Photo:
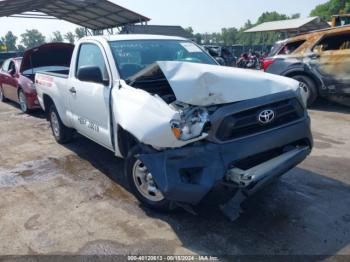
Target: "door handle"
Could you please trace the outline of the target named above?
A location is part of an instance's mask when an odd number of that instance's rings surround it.
[[[320,55],[318,54],[314,54],[316,53],[312,54],[308,57],[311,59],[316,59],[320,58]]]
[[[77,92],[75,88],[73,87],[69,89],[69,92],[73,94],[76,94]]]

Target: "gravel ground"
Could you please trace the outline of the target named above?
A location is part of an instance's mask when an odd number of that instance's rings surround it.
[[[231,193],[226,189],[216,189],[195,209],[197,216],[178,210],[169,214],[156,213],[142,207],[124,187],[121,180],[123,161],[115,158],[112,153],[82,137],[77,137],[73,143],[64,147],[55,143],[48,124],[40,112],[29,115],[22,114],[13,103],[0,103],[0,255],[63,255],[97,254],[101,255],[120,254],[182,254],[221,255],[319,255],[330,257],[337,255],[350,255],[350,110],[324,102],[310,111],[315,139],[315,148],[311,156],[301,165],[245,203],[243,215],[236,222],[231,222],[219,211],[219,205]]]

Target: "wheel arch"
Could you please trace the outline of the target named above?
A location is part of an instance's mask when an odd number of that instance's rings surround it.
[[[318,94],[320,93],[320,89],[322,85],[322,83],[318,78],[318,77],[311,73],[301,69],[299,69],[295,70],[289,71],[284,74],[284,76],[291,78],[298,75],[304,76],[310,78],[314,83],[316,87],[317,92]]]
[[[23,91],[24,94],[26,94],[24,89],[21,84],[19,84],[17,90],[17,98],[19,98],[19,92],[22,91]]]
[[[53,100],[49,95],[45,94],[43,96],[44,109],[47,120],[49,120],[49,112],[51,105],[55,105],[54,101]]]
[[[129,151],[137,145],[141,144],[140,143],[136,137],[129,132],[124,129],[119,125],[117,127],[117,139],[119,151],[122,157],[125,158],[128,156]]]

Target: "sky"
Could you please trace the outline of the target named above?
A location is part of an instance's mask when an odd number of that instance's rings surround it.
[[[289,15],[297,13],[301,13],[301,17],[307,17],[312,9],[317,5],[325,2],[328,0],[213,0],[114,0],[111,1],[153,19],[148,24],[161,25],[180,25],[185,28],[191,26],[196,33],[218,32],[225,27],[241,27],[249,19],[254,23],[263,12],[268,11],[275,11]],[[64,33],[74,30],[77,26],[73,24],[59,20],[40,20],[16,18],[0,18],[0,36],[3,36],[7,31],[11,31],[18,36],[23,33],[27,29],[37,29],[45,35],[48,39],[52,36],[52,32],[58,30]]]

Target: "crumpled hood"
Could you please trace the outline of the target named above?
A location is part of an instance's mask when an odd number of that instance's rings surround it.
[[[192,105],[201,106],[205,106],[231,103],[256,98],[289,90],[297,90],[299,86],[298,82],[292,79],[257,71],[220,66],[185,62],[161,61],[156,63],[158,64],[168,81],[178,101]]]

